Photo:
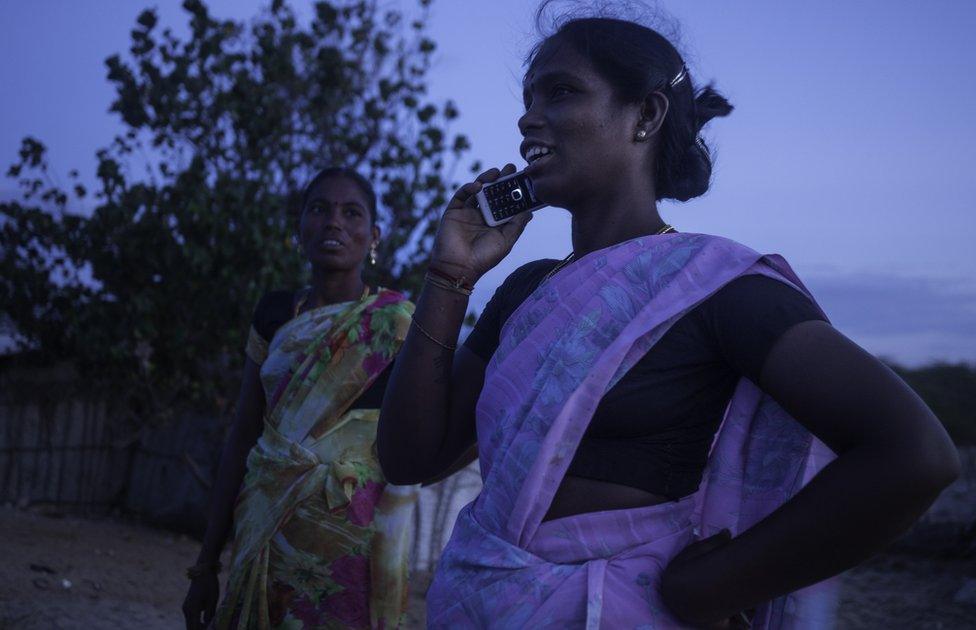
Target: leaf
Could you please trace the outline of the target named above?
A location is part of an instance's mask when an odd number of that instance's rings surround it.
[[[157,22],[157,17],[155,10],[147,9],[140,13],[136,20],[138,24],[144,27],[146,31],[148,31],[154,28]]]
[[[234,390],[253,308],[265,292],[307,284],[307,264],[292,242],[302,187],[322,166],[356,163],[375,185],[384,224],[381,265],[369,272],[384,284],[414,293],[423,281],[422,263],[433,221],[446,202],[447,173],[469,147],[455,135],[447,146],[446,122],[459,115],[454,102],[426,102],[432,40],[422,36],[428,17],[405,20],[401,11],[376,10],[372,2],[316,2],[311,22],[297,21],[287,2],[275,0],[247,20],[217,20],[201,0],[183,1],[187,29],[160,29],[156,10],[141,11],[133,24],[128,48],[105,59],[106,79],[114,93],[111,106],[124,128],[116,137],[107,137],[97,156],[96,185],[89,190],[73,179],[65,190],[50,184],[44,144],[26,137],[7,173],[17,179],[26,198],[0,204],[0,298],[3,314],[45,361],[74,360],[91,381],[124,393],[134,416],[145,422],[163,422],[177,403],[213,409]],[[91,200],[91,213],[69,212],[68,197]],[[141,360],[133,354],[141,341],[150,344],[152,356]]]
[[[455,153],[461,153],[471,148],[470,143],[466,136],[460,134],[455,136],[454,142],[452,146],[452,151]]]

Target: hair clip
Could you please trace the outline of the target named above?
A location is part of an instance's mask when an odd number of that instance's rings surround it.
[[[670,82],[670,86],[673,88],[687,77],[687,68],[683,65],[682,68],[679,72]]]

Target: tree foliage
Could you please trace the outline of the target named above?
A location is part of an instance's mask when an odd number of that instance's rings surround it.
[[[0,204],[0,298],[3,316],[44,360],[73,358],[87,378],[111,384],[142,419],[184,402],[221,406],[236,375],[251,309],[264,290],[301,283],[304,265],[294,243],[295,215],[302,186],[317,169],[329,165],[353,166],[372,180],[380,193],[384,240],[370,281],[412,290],[420,281],[420,268],[451,184],[446,180],[468,147],[465,136],[450,134],[449,127],[458,112],[453,103],[431,103],[425,87],[435,45],[426,35],[428,0],[419,0],[412,17],[372,0],[317,1],[312,19],[304,24],[284,1],[276,0],[250,23],[215,19],[201,0],[184,1],[190,32],[183,38],[158,25],[155,10],[142,11],[132,32],[129,55],[107,58],[108,79],[116,92],[112,108],[126,129],[99,153],[93,212],[71,211],[89,195],[74,173],[71,191],[52,185],[43,143],[27,137],[9,174],[21,184],[23,199]]]

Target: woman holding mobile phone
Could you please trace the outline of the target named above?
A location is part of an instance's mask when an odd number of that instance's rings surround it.
[[[214,488],[207,530],[197,563],[187,571],[192,583],[183,606],[187,628],[266,628],[293,627],[390,628],[398,626],[405,610],[409,547],[417,488],[387,485],[375,453],[376,422],[391,364],[405,336],[414,306],[394,290],[368,287],[362,279],[364,260],[374,260],[380,233],[377,223],[376,196],[369,182],[353,169],[329,168],[318,172],[303,193],[299,232],[302,249],[312,268],[312,284],[303,290],[268,292],[257,306],[247,346],[243,379],[234,422],[224,449]],[[219,556],[233,524],[235,535],[227,593],[217,610]]]
[[[392,483],[414,483],[438,474],[477,442],[484,485],[479,497],[461,512],[428,594],[428,622],[431,627],[671,627],[724,625],[748,611],[754,628],[829,627],[836,595],[830,578],[880,550],[908,527],[958,474],[958,456],[936,417],[892,371],[833,328],[786,262],[719,237],[681,233],[662,221],[656,203],[662,199],[690,200],[708,190],[711,156],[700,134],[706,122],[733,109],[713,87],[697,88],[679,53],[661,34],[631,21],[597,17],[569,19],[532,51],[523,83],[525,112],[518,121],[527,173],[541,202],[568,209],[572,216],[572,252],[564,261],[539,260],[516,270],[498,289],[463,346],[454,348],[472,284],[507,255],[531,217],[526,212],[497,227],[488,227],[470,201],[482,186],[516,170],[513,165],[487,171],[457,191],[444,214],[431,256],[430,273],[384,399],[378,434],[379,461]]]

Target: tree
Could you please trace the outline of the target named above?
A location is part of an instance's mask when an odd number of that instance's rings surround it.
[[[418,0],[414,20],[373,0],[317,1],[310,24],[302,25],[286,2],[276,0],[249,24],[213,18],[201,0],[184,0],[190,35],[181,39],[169,29],[159,30],[154,10],[142,11],[131,34],[130,56],[107,58],[108,78],[117,93],[112,107],[127,129],[98,154],[96,206],[90,215],[69,211],[69,199],[83,200],[88,193],[77,181],[70,192],[50,184],[43,143],[26,137],[9,175],[20,180],[23,200],[0,204],[1,315],[44,360],[73,358],[88,381],[109,383],[138,418],[158,417],[184,402],[223,410],[237,373],[251,309],[265,289],[299,284],[304,265],[293,241],[297,203],[302,186],[319,167],[338,164],[357,168],[377,185],[385,215],[380,261],[369,280],[412,290],[420,284],[423,261],[450,188],[447,178],[469,146],[465,136],[449,134],[449,124],[459,113],[453,103],[434,104],[426,96],[426,79],[435,45],[425,34],[430,0]]]

